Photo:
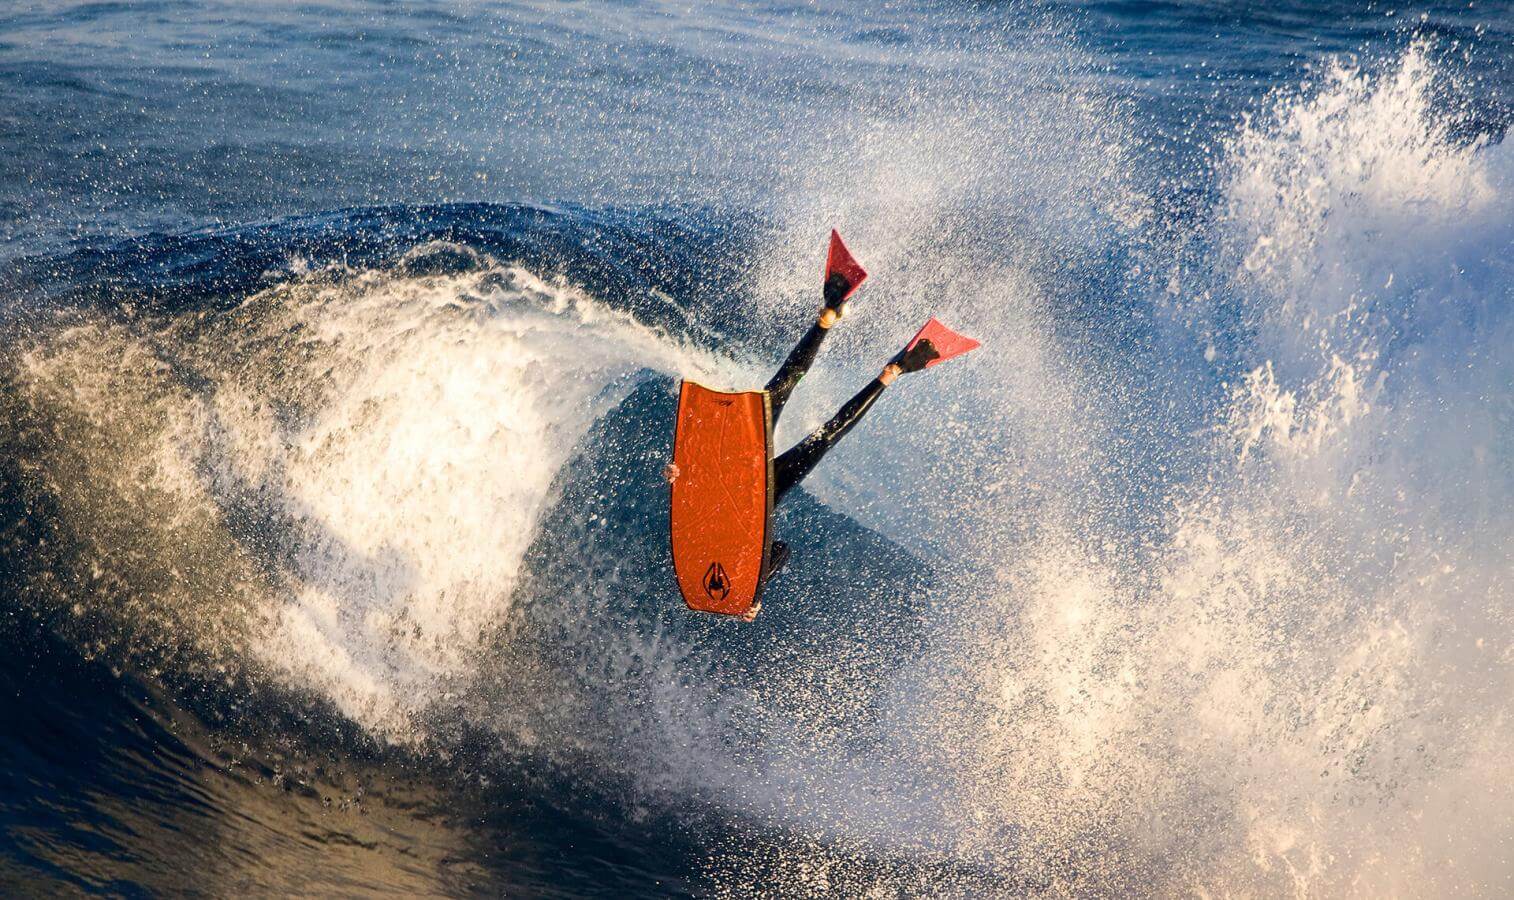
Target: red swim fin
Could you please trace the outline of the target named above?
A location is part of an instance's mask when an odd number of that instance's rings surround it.
[[[867,273],[850,253],[844,244],[838,232],[832,229],[823,282],[826,307],[834,308],[853,293],[867,277]]]
[[[914,336],[906,347],[905,353],[924,340],[929,340],[939,355],[923,365],[927,368],[974,350],[981,346],[978,341],[955,332],[932,316],[918,333]]]

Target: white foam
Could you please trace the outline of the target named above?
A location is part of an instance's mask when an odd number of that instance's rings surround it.
[[[952,715],[921,708],[914,726],[963,749],[941,832],[964,854],[1013,852],[1012,873],[1072,886],[1139,884],[1158,893],[1253,894],[1488,893],[1514,875],[1493,847],[1514,837],[1507,801],[1514,679],[1507,625],[1514,613],[1509,547],[1514,546],[1514,490],[1508,386],[1514,382],[1514,296],[1505,255],[1514,242],[1514,170],[1507,147],[1456,143],[1432,100],[1437,73],[1417,46],[1381,75],[1342,68],[1245,126],[1229,149],[1217,235],[1220,283],[1240,296],[1257,337],[1240,348],[1250,367],[1212,423],[1202,478],[1178,492],[1158,534],[1123,534],[1116,520],[1048,521],[1030,541],[999,542],[998,504],[977,506],[971,531],[997,536],[976,548],[1003,584],[984,595],[981,567],[956,600],[977,606],[948,647],[974,674]],[[1071,490],[1105,491],[1100,478]]]
[[[573,288],[482,258],[463,275],[407,275],[408,260],[383,270],[304,272],[247,299],[210,333],[191,335],[182,321],[148,340],[209,373],[212,385],[201,394],[165,398],[148,480],[179,498],[164,514],[184,525],[203,513],[234,520],[251,506],[264,525],[288,522],[284,533],[251,537],[273,581],[262,613],[272,628],[254,632],[254,646],[241,648],[299,689],[313,691],[377,734],[400,741],[413,737],[412,716],[436,701],[444,682],[471,674],[482,642],[502,622],[554,478],[588,427],[622,398],[645,369],[737,381],[731,365],[691,350]],[[84,408],[102,408],[111,401],[77,394],[109,381],[79,375],[72,388]],[[464,248],[428,244],[411,252],[415,260],[435,252],[466,253]]]

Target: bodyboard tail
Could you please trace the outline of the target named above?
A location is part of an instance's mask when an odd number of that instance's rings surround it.
[[[770,402],[766,392],[723,393],[686,380],[681,387],[674,443],[674,462],[680,471],[671,488],[670,530],[674,568],[680,591],[687,605],[694,610],[729,615],[744,615],[760,596],[769,555],[773,501]]]

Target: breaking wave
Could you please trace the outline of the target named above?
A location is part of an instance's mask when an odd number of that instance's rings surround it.
[[[1494,138],[1465,136],[1441,98],[1449,73],[1419,44],[1384,66],[1329,68],[1244,122],[1216,155],[1211,202],[1190,217],[1166,218],[1148,198],[1120,109],[1090,96],[1008,142],[989,112],[955,111],[950,143],[927,129],[873,152],[843,196],[824,192],[825,170],[791,192],[804,199],[711,245],[758,261],[712,274],[709,253],[656,217],[488,207],[366,211],[178,240],[145,238],[123,256],[63,257],[82,282],[10,321],[0,398],[5,408],[5,578],[18,603],[91,656],[226,695],[250,691],[328,713],[413,759],[466,760],[464,779],[541,766],[578,792],[577,814],[735,830],[741,846],[710,848],[706,874],[731,893],[757,882],[778,893],[902,891],[1128,894],[1497,893],[1511,876],[1497,848],[1514,837],[1511,800],[1514,435],[1514,155]],[[822,214],[850,223],[876,280],[786,418],[784,438],[815,422],[932,309],[991,349],[894,392],[779,519],[797,554],[756,627],[688,618],[671,600],[657,472],[666,457],[674,378],[758,384],[813,276],[791,249],[813,246]],[[363,257],[306,251],[326,233],[363,236]],[[141,269],[123,288],[87,280],[122,265]],[[538,251],[545,234],[571,248],[567,266]],[[237,277],[197,282],[205,257]],[[679,287],[654,272],[695,272]]]

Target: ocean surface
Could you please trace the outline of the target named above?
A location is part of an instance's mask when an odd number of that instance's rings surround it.
[[[743,897],[1509,896],[1514,890],[1514,151],[1514,6],[1509,3],[936,2],[814,3],[291,2],[13,0],[0,9],[0,865],[4,895]],[[671,578],[663,466],[679,378],[742,389],[760,386],[816,310],[824,242],[834,226],[872,274],[777,429],[784,447],[821,422],[934,313],[984,349],[898,383],[777,514],[794,554],[753,625],[687,613]]]

